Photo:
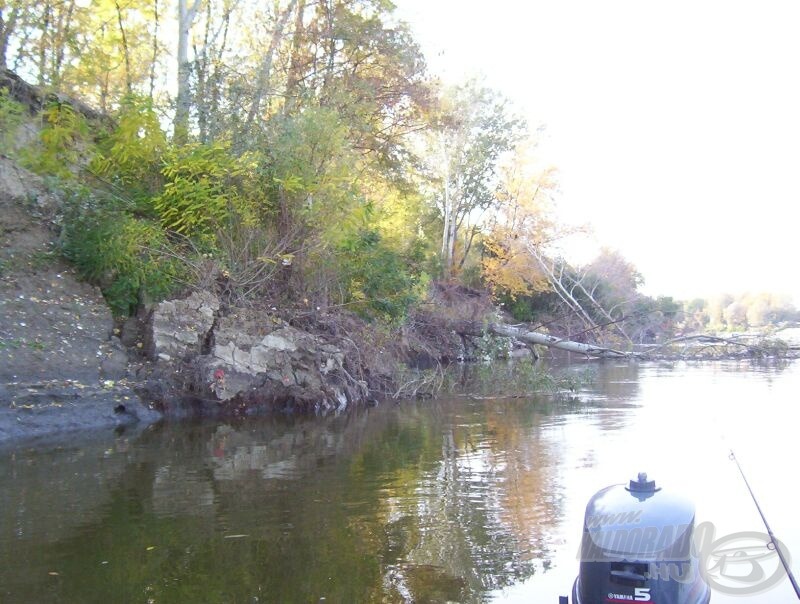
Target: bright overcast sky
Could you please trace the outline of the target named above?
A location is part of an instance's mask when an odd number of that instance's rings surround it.
[[[645,292],[687,298],[724,292],[765,291],[790,294],[800,306],[800,270],[795,265],[800,237],[800,30],[800,1],[626,0],[396,0],[400,17],[410,22],[434,73],[451,82],[482,73],[488,84],[509,96],[533,127],[545,124],[539,156],[559,170],[559,208],[564,217],[592,224],[598,244],[618,249],[645,274]]]

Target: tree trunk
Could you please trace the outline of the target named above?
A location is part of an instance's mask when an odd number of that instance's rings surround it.
[[[552,336],[520,328],[502,324],[491,324],[488,329],[494,334],[506,337],[512,337],[527,342],[594,357],[605,358],[629,358],[636,355],[632,353],[562,339]]]
[[[513,338],[532,344],[536,344],[597,358],[634,358],[639,357],[638,353],[621,351],[609,348],[572,341],[514,326],[498,323],[493,323],[488,326],[488,332],[504,337]],[[454,331],[460,335],[478,337],[483,335],[487,329],[481,323],[473,322],[461,322],[454,326]]]
[[[188,141],[189,127],[189,116],[191,104],[190,85],[191,66],[188,57],[188,47],[190,30],[200,6],[201,0],[194,0],[192,7],[187,7],[187,0],[178,0],[178,9],[179,15],[178,24],[179,28],[178,35],[178,82],[173,139],[176,144],[184,144]]]
[[[125,65],[125,71],[126,91],[129,96],[132,92],[132,85],[130,65],[130,57],[126,31],[124,27],[122,11],[118,0],[115,0],[115,6],[117,14],[119,28],[122,40],[124,61]]]
[[[208,142],[207,132],[208,118],[208,106],[207,102],[208,98],[206,86],[208,77],[209,55],[209,41],[212,18],[211,9],[211,4],[207,2],[206,7],[205,31],[204,32],[202,49],[199,51],[196,45],[193,46],[196,80],[196,88],[194,98],[196,108],[197,116],[198,137],[200,142],[204,144]]]
[[[444,135],[440,135],[440,141],[442,156],[442,160],[444,165],[443,218],[442,243],[441,254],[444,269],[445,277],[449,277],[451,264],[451,260],[448,255],[450,248],[449,244],[450,222],[452,220],[451,213],[450,176],[449,167],[449,163]]]
[[[470,229],[469,234],[465,236],[465,246],[463,254],[459,263],[459,270],[463,269],[465,262],[470,251],[475,237],[481,230],[474,224]]]
[[[447,277],[453,277],[453,268],[455,257],[455,248],[457,233],[458,207],[461,193],[461,182],[459,176],[456,183],[455,195],[451,193],[450,206],[451,204],[448,239],[447,262]]]
[[[279,17],[276,13],[276,23],[269,46],[265,55],[258,73],[256,87],[251,105],[249,109],[245,123],[245,132],[249,132],[251,126],[260,109],[260,104],[269,84],[274,56],[281,39],[287,22],[294,10],[297,0],[291,0],[284,11]]]
[[[16,27],[16,23],[19,13],[19,8],[15,4],[8,13],[4,14],[4,8],[0,8],[0,69],[7,69],[7,55],[9,43]]]
[[[72,19],[76,3],[72,0],[67,3],[61,4],[58,17],[54,40],[52,71],[50,79],[50,83],[56,90],[61,90],[61,79],[62,71],[71,32]]]
[[[293,36],[290,62],[285,94],[284,115],[288,115],[292,113],[299,103],[298,97],[299,93],[301,62],[302,47],[304,36],[304,24],[303,20],[306,6],[306,0],[299,0],[296,9],[295,28]]]
[[[149,78],[149,99],[152,104],[154,97],[155,81],[156,67],[158,55],[158,46],[159,23],[158,0],[153,0],[154,18],[153,45],[152,61],[151,62]]]
[[[51,17],[52,7],[50,2],[46,2],[43,9],[42,23],[38,51],[38,82],[39,86],[45,86],[48,71],[47,66],[47,41],[51,25]]]

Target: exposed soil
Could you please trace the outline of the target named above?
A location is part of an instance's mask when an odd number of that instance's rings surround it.
[[[0,158],[0,319],[0,441],[91,427],[116,426],[141,420],[152,421],[160,416],[141,405],[130,384],[128,354],[115,334],[112,316],[98,289],[79,281],[73,272],[58,256],[57,245],[59,199],[48,191],[42,179],[18,166],[6,158]]]

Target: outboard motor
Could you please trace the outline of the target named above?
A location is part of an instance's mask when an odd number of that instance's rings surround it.
[[[684,498],[657,487],[644,473],[640,473],[637,480],[631,480],[629,485],[612,485],[596,493],[587,504],[583,528],[580,570],[572,591],[573,604],[596,604],[642,602],[658,604],[707,604],[710,600],[710,590],[699,571],[699,564],[693,549],[693,538],[695,515],[693,504]]]

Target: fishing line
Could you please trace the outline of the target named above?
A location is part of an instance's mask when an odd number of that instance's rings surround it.
[[[765,546],[768,550],[775,551],[778,555],[780,562],[786,573],[796,595],[800,600],[800,587],[791,569],[789,562],[781,549],[779,541],[773,532],[745,474],[735,454],[727,436],[729,427],[722,422],[717,410],[706,416],[711,423],[716,426],[716,433],[721,442],[722,446],[728,450],[728,460],[734,461],[761,518],[762,522],[766,529],[769,540]]]
[[[738,469],[754,503],[770,538],[770,542],[767,547],[776,551],[781,563],[799,600],[800,598],[800,588],[792,572],[789,564],[780,547],[780,542],[775,536],[758,502],[741,466],[732,449],[730,449],[729,459],[735,462]]]

